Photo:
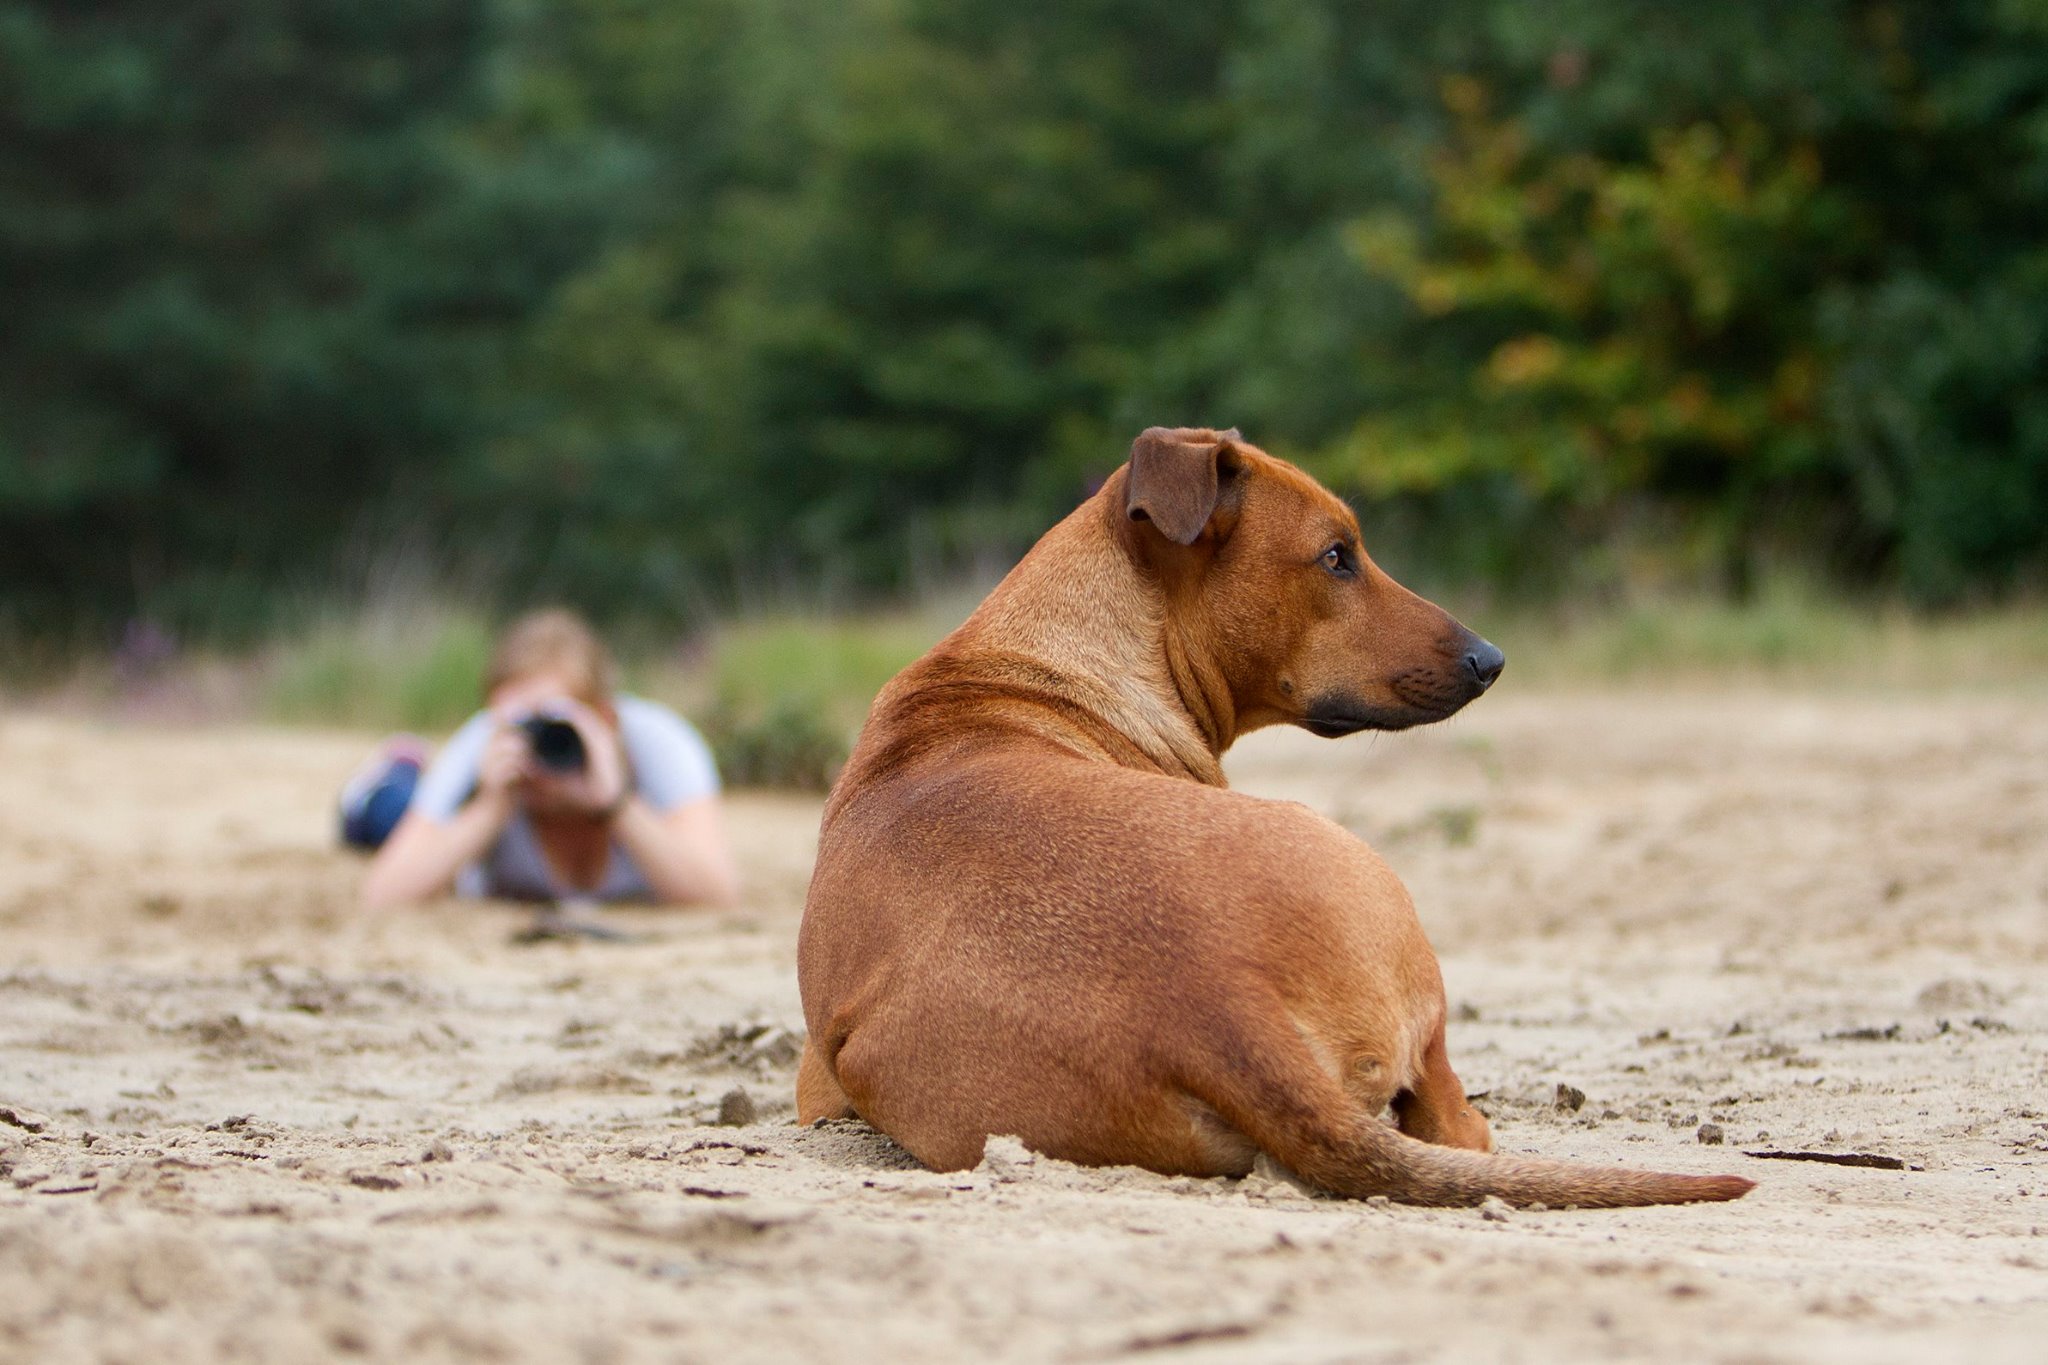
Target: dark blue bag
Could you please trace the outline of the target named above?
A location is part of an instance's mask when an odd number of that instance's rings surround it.
[[[422,773],[421,761],[410,755],[396,755],[382,754],[362,771],[345,787],[340,804],[340,835],[345,846],[372,852],[384,843],[407,810]]]

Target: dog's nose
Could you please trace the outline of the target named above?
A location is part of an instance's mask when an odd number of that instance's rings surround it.
[[[1465,665],[1477,682],[1482,690],[1490,687],[1502,672],[1506,658],[1500,649],[1487,641],[1475,638],[1465,655]]]

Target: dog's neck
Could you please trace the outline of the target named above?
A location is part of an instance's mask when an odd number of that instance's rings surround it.
[[[956,639],[1028,659],[1062,679],[1062,690],[1163,771],[1218,786],[1226,785],[1218,758],[1233,736],[1230,721],[1199,688],[1191,699],[1185,690],[1196,677],[1167,638],[1164,596],[1138,569],[1114,534],[1112,516],[1121,520],[1121,500],[1110,487],[1051,529],[962,626]]]

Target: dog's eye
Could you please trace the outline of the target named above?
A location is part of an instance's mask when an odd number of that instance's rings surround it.
[[[1323,567],[1330,572],[1342,577],[1350,577],[1355,571],[1355,563],[1347,546],[1340,542],[1332,545],[1322,554],[1320,561]]]

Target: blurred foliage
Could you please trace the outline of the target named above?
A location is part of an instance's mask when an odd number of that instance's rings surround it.
[[[1504,644],[1516,682],[1535,687],[1650,683],[1666,685],[1742,683],[1813,688],[1831,695],[1913,691],[1987,691],[2036,695],[2048,692],[2048,617],[2032,607],[1989,608],[1930,617],[1897,604],[1850,604],[1796,578],[1773,574],[1760,581],[1750,600],[1738,604],[1723,597],[1654,597],[1592,609],[1565,603],[1490,612],[1481,620],[1489,637]]]
[[[488,625],[474,615],[417,609],[409,614],[369,613],[353,618],[329,617],[272,645],[264,672],[263,710],[282,721],[439,732],[453,728],[482,706],[480,687],[494,640]]]
[[[846,619],[765,618],[723,626],[714,634],[699,666],[683,679],[677,700],[690,708],[713,751],[726,780],[735,785],[826,790],[845,760],[873,697],[890,678],[930,648],[943,631],[934,620],[895,615]]]
[[[483,76],[506,39],[486,0],[252,0],[247,4],[97,0],[88,4],[0,4],[0,369],[0,575],[9,614],[29,629],[84,610],[138,610],[229,632],[261,621],[278,582],[328,569],[319,557],[393,505],[431,517],[451,508],[470,452],[489,429],[489,398],[505,352],[537,305],[614,230],[606,164],[540,138],[492,148],[475,131],[488,106]]]
[[[218,641],[276,629],[280,603],[369,591],[395,545],[428,558],[435,583],[480,614],[539,597],[667,626],[752,594],[835,601],[939,580],[969,560],[1006,557],[1119,463],[1133,433],[1154,421],[1231,423],[1356,495],[1401,572],[1482,579],[1507,595],[1609,587],[1645,576],[1744,595],[1789,561],[1843,584],[1950,604],[2040,584],[2048,553],[2048,0],[1565,1],[1075,0],[1029,8],[977,0],[0,0],[0,632],[44,636],[139,615]]]
[[[827,792],[850,752],[850,742],[843,732],[833,729],[816,710],[785,701],[765,707],[734,708],[720,705],[698,720],[727,785]]]
[[[1844,581],[1891,581],[1923,601],[1948,602],[2039,573],[2048,522],[2048,351],[2043,350],[2048,252],[2030,222],[2048,210],[2048,5],[1727,7],[1685,22],[1653,6],[1579,3],[1565,11],[1570,44],[1512,17],[1495,29],[1506,51],[1533,41],[1552,50],[1535,85],[1508,72],[1447,75],[1439,91],[1451,126],[1428,158],[1433,204],[1427,215],[1369,214],[1349,230],[1356,259],[1399,287],[1414,316],[1414,349],[1387,357],[1406,394],[1360,422],[1323,468],[1365,490],[1414,494],[1501,480],[1584,535],[1599,536],[1631,502],[1648,501],[1666,557],[1701,565],[1738,596],[1753,589],[1760,551],[1793,546]]]
[[[710,744],[724,778],[730,785],[825,790],[844,762],[872,699],[886,682],[943,636],[958,612],[937,609],[842,617],[765,616],[724,623],[681,655],[625,640],[624,690],[662,700],[688,715]],[[250,667],[260,711],[283,722],[445,734],[481,707],[480,683],[495,639],[489,624],[475,613],[416,598],[405,606],[389,603],[352,615],[329,613],[270,642]]]
[[[1766,497],[1803,493],[1826,461],[1814,423],[1819,368],[1813,337],[1780,308],[1789,283],[1837,236],[1812,146],[1778,149],[1760,127],[1746,121],[1725,132],[1710,123],[1653,135],[1642,164],[1611,162],[1587,153],[1538,158],[1515,126],[1488,122],[1476,82],[1447,82],[1460,130],[1434,166],[1438,207],[1427,242],[1406,219],[1382,216],[1355,225],[1350,240],[1363,263],[1398,282],[1420,314],[1466,332],[1472,360],[1432,400],[1396,408],[1363,421],[1327,467],[1376,494],[1403,493],[1506,475],[1544,501],[1601,513],[1641,490],[1684,504],[1695,531],[1716,541],[1737,590],[1748,590],[1748,574],[1738,559]]]
[[[1928,617],[1897,604],[1856,606],[1795,577],[1771,574],[1743,604],[1717,596],[1658,596],[1621,603],[1497,604],[1468,618],[1509,653],[1511,681],[1520,687],[1755,685],[1811,687],[1833,695],[1957,692],[2035,695],[2048,693],[2048,616],[2030,606]],[[668,703],[688,716],[710,743],[728,785],[824,791],[842,764],[876,691],[945,633],[959,612],[929,610],[816,617],[775,615],[724,623],[686,652],[629,653],[625,661],[626,690]],[[459,610],[416,606],[411,615],[378,610],[284,637],[265,650],[256,672],[266,713],[286,721],[443,734],[474,711],[489,634],[481,620]],[[1434,812],[1428,822],[1453,842],[1470,835],[1453,812]],[[122,679],[87,680],[106,695],[122,695]]]

